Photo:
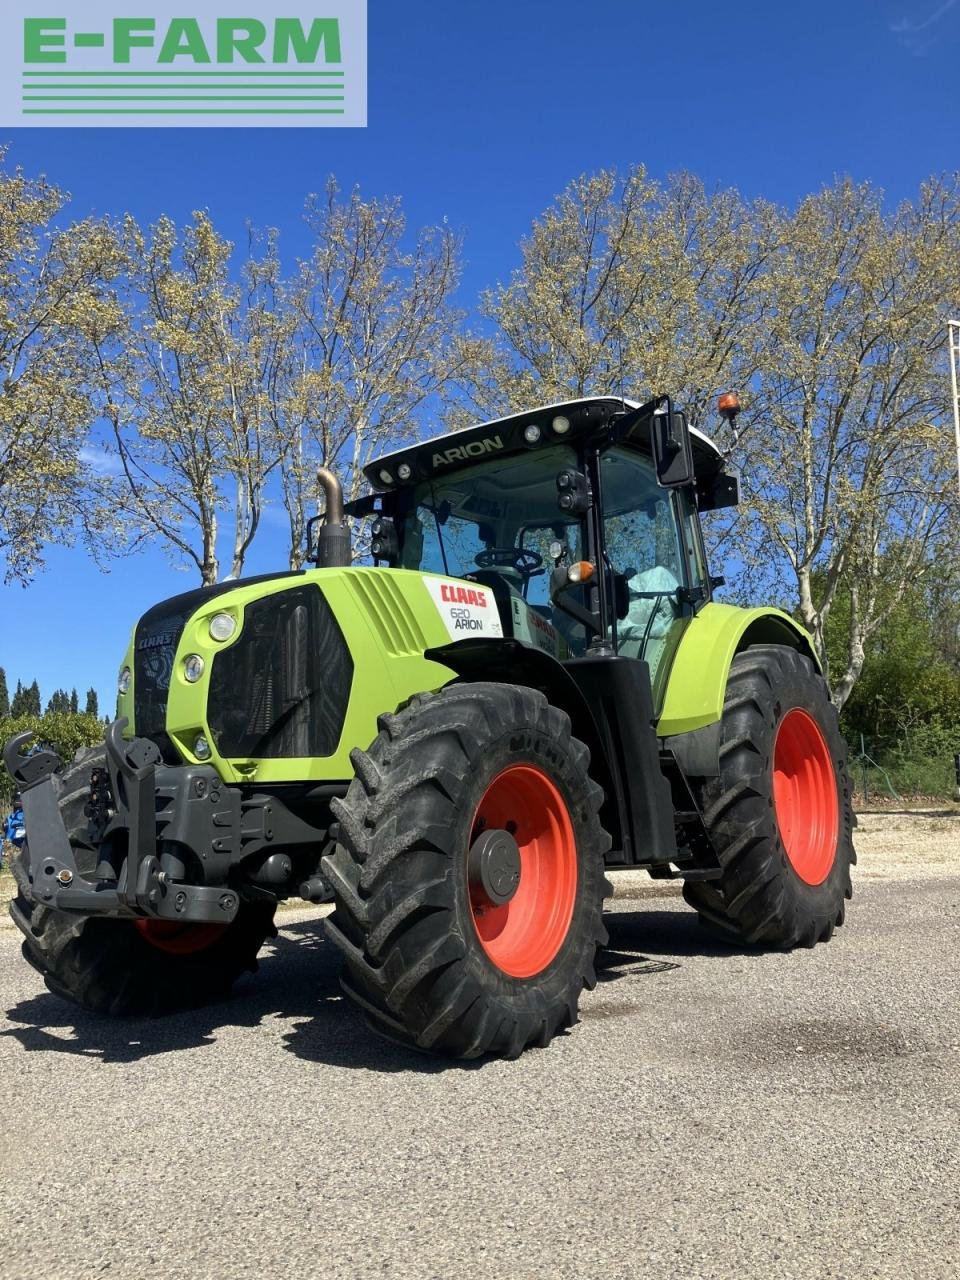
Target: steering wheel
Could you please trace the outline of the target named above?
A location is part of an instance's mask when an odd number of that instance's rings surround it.
[[[482,549],[475,557],[475,564],[482,569],[512,568],[527,578],[543,565],[544,559],[540,553],[526,548],[493,548]]]

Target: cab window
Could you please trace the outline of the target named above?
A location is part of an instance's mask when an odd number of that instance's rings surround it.
[[[672,648],[671,642],[682,623],[681,589],[690,581],[675,492],[659,487],[651,459],[623,448],[612,448],[600,458],[606,551],[614,573],[625,580],[628,605],[625,616],[617,621],[618,652],[625,656],[645,659],[649,665],[654,684],[662,661]]]

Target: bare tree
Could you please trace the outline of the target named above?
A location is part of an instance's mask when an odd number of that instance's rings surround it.
[[[283,286],[278,301],[285,353],[268,397],[275,434],[286,442],[282,471],[284,498],[290,521],[290,565],[297,568],[303,561],[305,522],[317,503],[316,468],[319,463],[340,472],[347,494],[356,495],[363,482],[361,467],[377,451],[400,444],[422,430],[418,414],[457,374],[465,358],[456,334],[462,318],[450,303],[459,279],[459,242],[446,226],[421,231],[407,249],[405,220],[398,199],[364,201],[356,189],[343,199],[332,178],[323,195],[309,198],[306,217],[315,240],[311,256],[299,263],[296,277]]]
[[[747,558],[766,566],[766,579],[793,578],[799,612],[826,663],[825,625],[841,585],[850,597],[849,634],[844,665],[833,673],[834,701],[842,707],[861,673],[871,636],[938,556],[956,557],[956,486],[947,420],[948,398],[942,334],[945,311],[960,294],[960,187],[934,182],[926,183],[917,200],[886,216],[877,190],[842,180],[777,219],[778,248],[765,275],[772,311],[750,411],[744,422],[740,450],[746,499],[743,548]]]
[[[195,563],[204,583],[214,583],[219,576],[218,538],[224,518],[232,527],[231,574],[238,576],[259,524],[266,480],[279,461],[265,394],[276,358],[267,310],[277,271],[275,244],[269,238],[264,259],[245,263],[240,284],[230,278],[232,245],[219,236],[206,213],[196,213],[181,237],[171,220],[163,218],[146,234],[129,218],[125,228],[125,280],[126,326],[98,343],[102,377],[103,410],[127,487],[127,501],[146,534],[160,538],[177,555]]]
[[[111,510],[106,482],[89,463],[88,434],[96,413],[91,387],[93,356],[87,337],[88,327],[114,308],[109,285],[120,264],[115,235],[108,224],[90,219],[58,231],[51,225],[66,203],[66,195],[43,179],[29,179],[18,169],[3,171],[4,150],[0,148],[0,559],[4,560],[5,578],[28,582],[42,562],[46,544],[69,544],[82,535],[96,551],[98,536],[109,527]]]
[[[770,247],[767,237],[756,233],[771,220],[765,205],[750,211],[734,190],[708,194],[698,179],[682,174],[661,188],[639,166],[622,178],[610,170],[575,180],[535,224],[522,245],[522,264],[510,282],[485,296],[484,312],[500,326],[500,341],[490,355],[501,393],[499,409],[532,397],[546,399],[621,392],[636,397],[669,392],[684,400],[694,416],[701,414],[712,395],[729,383],[746,384],[756,368],[757,333],[765,313],[762,275]]]

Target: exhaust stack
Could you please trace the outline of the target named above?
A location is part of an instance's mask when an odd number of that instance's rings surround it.
[[[339,480],[332,470],[322,466],[317,469],[318,482],[325,495],[325,510],[323,522],[318,533],[316,567],[349,567],[352,562],[352,550],[349,528],[344,522],[343,490]]]

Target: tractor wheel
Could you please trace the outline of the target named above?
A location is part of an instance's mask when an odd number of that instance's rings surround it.
[[[29,851],[26,843],[13,866],[19,893],[10,906],[11,916],[24,934],[23,953],[53,993],[93,1011],[118,1015],[161,1014],[202,1005],[225,996],[236,979],[245,971],[257,969],[256,956],[266,938],[277,934],[272,922],[274,905],[241,903],[237,917],[228,925],[109,919],[63,912],[33,903],[28,889]],[[59,776],[60,809],[80,872],[92,873],[97,856],[86,840],[85,808],[91,770],[106,763],[102,747],[79,752],[73,764]]]
[[[828,940],[844,919],[845,901],[852,895],[850,869],[856,858],[852,843],[853,816],[845,746],[825,682],[805,656],[781,646],[753,646],[735,657],[730,671],[721,726],[720,777],[705,780],[698,799],[722,866],[722,876],[718,881],[685,883],[683,896],[698,912],[703,923],[732,942],[787,949]]]
[[[338,845],[321,863],[334,892],[335,912],[327,921],[328,935],[346,956],[343,988],[360,1005],[371,1028],[402,1043],[454,1057],[473,1058],[489,1052],[515,1058],[530,1044],[545,1046],[558,1031],[575,1023],[581,989],[595,986],[594,954],[607,939],[601,916],[607,885],[602,861],[611,841],[597,819],[603,792],[588,776],[589,750],[571,736],[569,718],[536,691],[518,686],[479,683],[450,686],[438,693],[417,696],[399,713],[380,718],[381,732],[368,751],[351,753],[356,775],[343,802],[335,801]]]

